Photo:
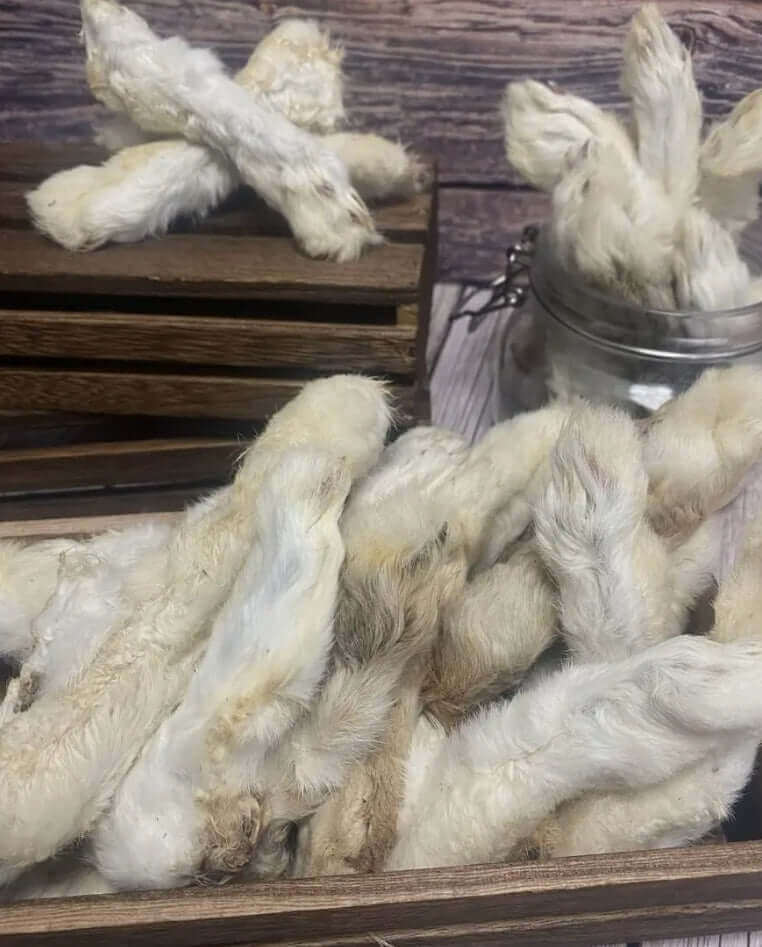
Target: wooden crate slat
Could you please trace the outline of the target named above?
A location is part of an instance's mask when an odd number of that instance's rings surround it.
[[[97,443],[47,448],[15,450],[0,450],[0,492],[28,492],[42,490],[63,490],[92,485],[108,487],[144,484],[183,483],[227,478],[244,446],[241,442],[233,440],[175,439]]]
[[[138,245],[105,247],[95,253],[71,253],[29,230],[0,230],[0,288],[7,291],[58,292],[223,298],[263,298],[395,305],[416,300],[425,248],[416,244],[387,244],[367,253],[360,261],[334,265],[302,256],[291,240],[257,236],[209,236],[174,234]]]
[[[238,318],[97,312],[90,313],[0,309],[0,356],[183,362],[187,364],[208,364],[262,368],[308,368],[316,372],[342,372],[350,365],[353,370],[376,374],[414,374],[416,329],[410,326],[355,326],[343,323],[309,323]]]
[[[92,489],[57,493],[29,494],[0,498],[0,522],[34,521],[41,522],[54,519],[130,515],[162,514],[179,511],[223,484],[220,479],[200,483],[151,487],[141,487],[118,489]]]
[[[568,858],[550,862],[502,866],[480,866],[223,887],[7,904],[0,915],[0,945],[150,944],[154,947],[198,947],[202,945],[329,944],[356,945],[372,943],[377,935],[398,946],[427,943],[441,947],[470,944],[553,945],[585,945],[645,937],[751,929],[762,923],[762,842],[731,845]]]
[[[0,367],[0,406],[10,408],[49,411],[62,410],[85,413],[92,411],[109,414],[134,414],[252,419],[268,417],[299,392],[305,383],[301,380],[199,375],[154,374],[131,372],[106,372]],[[414,387],[397,386],[392,389],[402,411],[413,413]]]

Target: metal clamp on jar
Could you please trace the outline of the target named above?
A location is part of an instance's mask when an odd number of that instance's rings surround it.
[[[567,400],[577,396],[617,405],[638,416],[648,415],[676,394],[686,390],[706,368],[743,362],[762,364],[762,303],[730,310],[668,312],[640,307],[589,288],[557,264],[544,229],[526,228],[520,242],[509,249],[506,272],[493,283],[491,299],[478,310],[461,309],[457,316],[470,315],[474,329],[488,313],[513,306],[514,312],[506,324],[496,354],[496,414],[499,419],[537,407],[553,397]]]

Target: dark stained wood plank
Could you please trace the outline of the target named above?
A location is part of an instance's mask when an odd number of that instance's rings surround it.
[[[395,304],[416,301],[424,251],[422,246],[390,243],[376,249],[355,263],[335,264],[309,259],[298,252],[292,241],[253,236],[211,236],[202,239],[194,235],[175,235],[133,246],[110,246],[93,253],[79,254],[66,251],[32,231],[0,231],[0,290],[8,291],[104,293],[152,295],[319,300],[329,298],[339,303]]]
[[[471,944],[580,945],[663,936],[682,936],[756,927],[762,917],[762,842],[732,845],[563,859],[543,864],[474,867],[268,883],[254,885],[31,902],[5,906],[0,916],[0,945],[129,944],[181,947],[230,944],[335,944],[365,946],[377,935],[398,946],[428,943],[443,947]]]
[[[0,405],[5,408],[47,411],[63,410],[77,413],[140,414],[164,416],[256,419],[267,418],[301,390],[303,382],[297,380],[207,375],[182,375],[123,372],[118,373],[87,371],[0,367]],[[413,387],[396,386],[391,389],[404,416],[412,412]]]
[[[175,316],[152,314],[27,311],[0,309],[0,355],[14,357],[96,359],[253,367],[262,369],[293,368],[322,372],[362,371],[371,374],[412,375],[415,371],[416,328],[412,326],[363,326],[201,316]]]
[[[200,483],[147,489],[143,487],[133,489],[113,490],[108,489],[75,491],[66,493],[0,497],[0,523],[28,520],[58,520],[62,518],[140,515],[178,511],[220,486],[223,482],[218,480]]]
[[[82,371],[0,368],[0,404],[7,407],[52,411],[59,410],[81,412],[96,410],[100,413],[252,418],[268,417],[302,388],[300,381],[222,377],[218,376],[154,375],[127,372],[115,373]]]
[[[179,439],[98,443],[50,448],[35,448],[0,451],[0,494],[12,492],[59,491],[85,487],[122,487],[143,484],[180,484],[228,478],[244,446],[241,442],[212,439]]]
[[[477,281],[489,281],[502,272],[505,265],[505,250],[518,239],[525,225],[544,221],[549,213],[549,197],[528,189],[479,189],[445,188],[440,190],[439,199],[440,242],[439,279],[444,282]]]
[[[52,447],[100,442],[121,442],[141,440],[158,440],[172,438],[209,438],[233,440],[247,440],[254,436],[261,427],[262,420],[200,418],[88,414],[65,412],[31,412],[27,410],[13,411],[0,409],[0,448],[8,450]]]

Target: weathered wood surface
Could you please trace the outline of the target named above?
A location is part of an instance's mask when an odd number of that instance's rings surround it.
[[[0,367],[0,404],[20,410],[25,407],[31,410],[88,412],[94,405],[107,414],[139,414],[163,416],[252,419],[268,417],[300,391],[303,381],[288,379],[279,380],[211,375],[160,374],[127,372],[102,372],[56,369]],[[393,389],[402,413],[412,413],[413,387]]]
[[[227,479],[243,449],[242,443],[236,440],[174,438],[165,440],[134,441],[70,445],[54,448],[35,448],[20,450],[0,450],[0,493],[69,490],[99,485],[104,488],[144,485],[191,483]]]
[[[307,258],[288,240],[274,240],[268,237],[215,235],[200,239],[194,235],[172,234],[146,244],[112,245],[97,253],[72,253],[28,230],[0,230],[0,280],[7,291],[81,293],[97,292],[101,294],[228,298],[262,298],[357,304],[393,305],[417,300],[424,250],[422,246],[388,243],[358,261],[339,265]]]
[[[226,0],[134,0],[133,6],[163,34],[181,32],[192,41],[214,47],[232,68],[243,64],[253,46],[280,17],[298,15],[315,16],[346,44],[347,104],[354,125],[397,137],[440,159],[442,242],[440,274],[444,278],[485,278],[499,267],[503,240],[514,220],[535,216],[537,199],[514,184],[504,161],[498,106],[506,81],[530,76],[551,80],[613,108],[624,105],[618,82],[621,45],[627,21],[639,0],[516,0],[510,4],[497,0],[309,0],[300,4],[230,2]],[[0,6],[4,54],[0,86],[0,139],[77,139],[88,134],[91,121],[101,113],[86,88],[78,29],[78,4],[72,0],[35,0],[34,4],[5,0]],[[762,6],[754,0],[715,0],[711,5],[669,0],[660,5],[694,50],[696,69],[710,119],[724,113],[740,96],[762,84]]]
[[[414,375],[416,326],[353,326],[349,324],[309,323],[259,319],[253,320],[210,316],[174,316],[151,314],[6,310],[0,308],[0,356],[11,357],[113,360],[235,366],[262,369],[307,369],[316,372],[342,372],[349,368],[371,374]]]
[[[79,899],[11,904],[0,913],[0,945],[47,947],[62,944],[150,944],[154,947],[199,947],[209,945],[336,945],[366,947],[378,936],[399,947],[427,942],[442,947],[461,945],[559,945],[584,947],[653,934],[715,933],[762,921],[762,842],[737,845],[563,859],[554,862],[501,866],[483,866],[296,881]]]

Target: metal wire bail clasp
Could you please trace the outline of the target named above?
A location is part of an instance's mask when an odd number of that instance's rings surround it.
[[[470,318],[469,332],[475,331],[489,314],[508,308],[519,308],[527,299],[529,286],[527,275],[532,262],[539,229],[536,225],[528,225],[523,229],[521,240],[506,250],[506,265],[504,273],[494,280],[489,286],[490,293],[486,301],[480,306],[472,308],[470,305],[477,296],[484,292],[484,287],[476,286],[464,293],[459,308],[450,316],[450,322],[463,318]]]

